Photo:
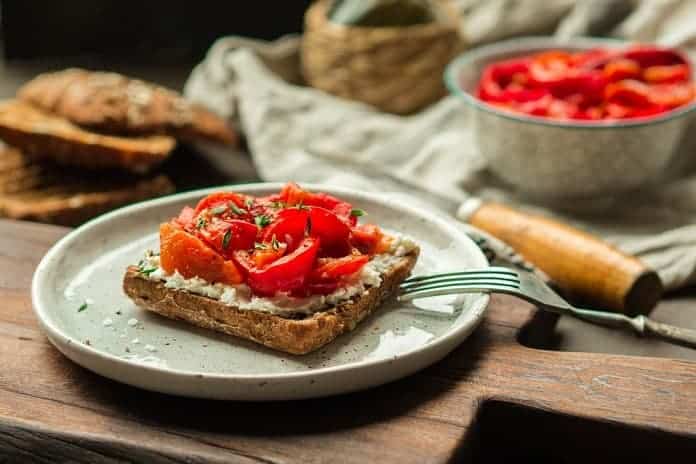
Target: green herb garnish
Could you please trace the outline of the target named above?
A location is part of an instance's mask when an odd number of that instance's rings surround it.
[[[77,312],[81,312],[87,309],[88,305],[87,301],[84,301],[81,306],[77,309]]]
[[[274,201],[271,203],[271,207],[275,209],[280,209],[285,207],[286,205],[286,203],[282,201]]]
[[[242,215],[246,213],[246,211],[240,208],[235,204],[231,202],[229,203],[229,207],[235,215]]]
[[[226,250],[229,245],[229,244],[231,237],[231,230],[229,229],[224,233],[222,241],[222,248]]]
[[[259,215],[261,216],[257,216],[254,218],[255,224],[261,228],[265,227],[271,223],[271,218],[265,215]]]
[[[281,245],[274,234],[272,237],[272,241],[271,244],[273,249],[277,251],[278,250],[280,249]]]
[[[149,276],[152,273],[158,269],[156,267],[148,268],[147,265],[146,261],[142,260],[140,260],[138,264],[138,269],[139,273]]]
[[[264,250],[268,249],[268,247],[267,245],[263,243],[255,242],[254,247],[255,249],[260,250]]]
[[[213,215],[218,215],[224,213],[226,210],[227,212],[227,206],[224,205],[220,205],[210,209],[210,213]]]
[[[206,227],[207,221],[204,217],[199,217],[197,220],[196,224],[196,228],[199,229]]]
[[[366,214],[364,210],[358,209],[352,209],[350,215],[354,217],[358,217],[363,216]]]
[[[254,202],[253,198],[247,198],[245,201],[245,205],[247,208],[251,208],[253,206]]]

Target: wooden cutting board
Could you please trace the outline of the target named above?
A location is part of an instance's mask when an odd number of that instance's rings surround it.
[[[492,462],[514,458],[533,459],[537,462],[616,462],[617,458],[633,458],[643,462],[674,456],[696,456],[696,362],[672,359],[548,351],[522,346],[520,340],[544,342],[553,331],[554,319],[535,311],[532,306],[508,297],[493,297],[485,323],[446,359],[419,374],[369,391],[325,399],[296,402],[262,403],[217,402],[179,398],[143,391],[99,377],[70,362],[49,344],[32,313],[29,292],[33,269],[47,249],[66,232],[64,228],[0,220],[0,462],[216,462],[273,463],[289,462],[408,463],[473,461]],[[661,306],[696,302],[693,292]]]

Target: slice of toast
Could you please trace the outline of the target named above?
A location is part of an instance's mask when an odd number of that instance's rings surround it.
[[[18,98],[48,112],[65,118],[81,126],[105,133],[138,135],[167,134],[179,139],[208,141],[230,144],[236,143],[237,136],[224,119],[204,108],[186,100],[178,93],[160,86],[114,73],[90,71],[72,68],[57,72],[41,74],[24,85],[18,92]]]
[[[135,266],[129,267],[124,277],[123,286],[125,293],[139,306],[172,319],[184,320],[192,324],[250,340],[274,349],[293,354],[304,354],[314,351],[330,342],[341,334],[352,330],[367,316],[398,290],[399,284],[408,277],[417,260],[418,250],[404,256],[382,275],[382,284],[378,287],[369,287],[362,293],[346,301],[322,311],[295,319],[255,310],[242,310],[207,297],[165,287],[164,282],[146,279]]]
[[[174,192],[174,184],[164,175],[142,178],[120,173],[96,176],[92,173],[84,173],[78,170],[44,163],[36,163],[16,149],[4,147],[0,147],[0,216],[14,219],[31,220],[69,226],[77,225],[99,214],[123,205]]]
[[[168,136],[128,137],[109,136],[83,129],[63,118],[51,115],[23,102],[11,100],[0,104],[0,139],[10,145],[18,148],[24,153],[37,159],[48,159],[60,164],[90,168],[101,168],[116,167],[138,173],[144,173],[167,158],[175,146],[176,140]]]

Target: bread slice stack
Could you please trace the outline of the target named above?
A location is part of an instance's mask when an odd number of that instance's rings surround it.
[[[231,145],[237,143],[237,136],[224,119],[202,107],[187,101],[180,94],[156,85],[114,73],[68,69],[63,71],[40,75],[20,88],[15,99],[0,102],[0,139],[7,145],[0,148],[0,216],[16,219],[34,220],[64,225],[76,225],[92,217],[119,206],[173,192],[175,188],[166,175],[157,172],[159,165],[169,157],[179,140],[187,141],[202,140]]]

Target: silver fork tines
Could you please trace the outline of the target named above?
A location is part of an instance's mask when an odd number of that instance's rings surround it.
[[[506,293],[515,293],[520,291],[520,281],[516,273],[508,269],[492,267],[487,269],[434,274],[426,276],[418,276],[407,279],[400,286],[399,300],[406,301],[418,298],[459,293],[469,293],[479,291],[498,291]]]
[[[568,303],[536,276],[527,272],[498,267],[492,267],[457,272],[439,273],[423,276],[416,276],[405,280],[400,286],[399,300],[404,301],[435,296],[457,294],[491,292],[512,294],[536,305],[541,309],[574,316],[586,320],[606,325],[629,328],[640,334],[648,334],[662,338],[670,342],[692,346],[696,346],[696,331],[660,323],[643,316],[630,317],[623,314],[576,308]]]

